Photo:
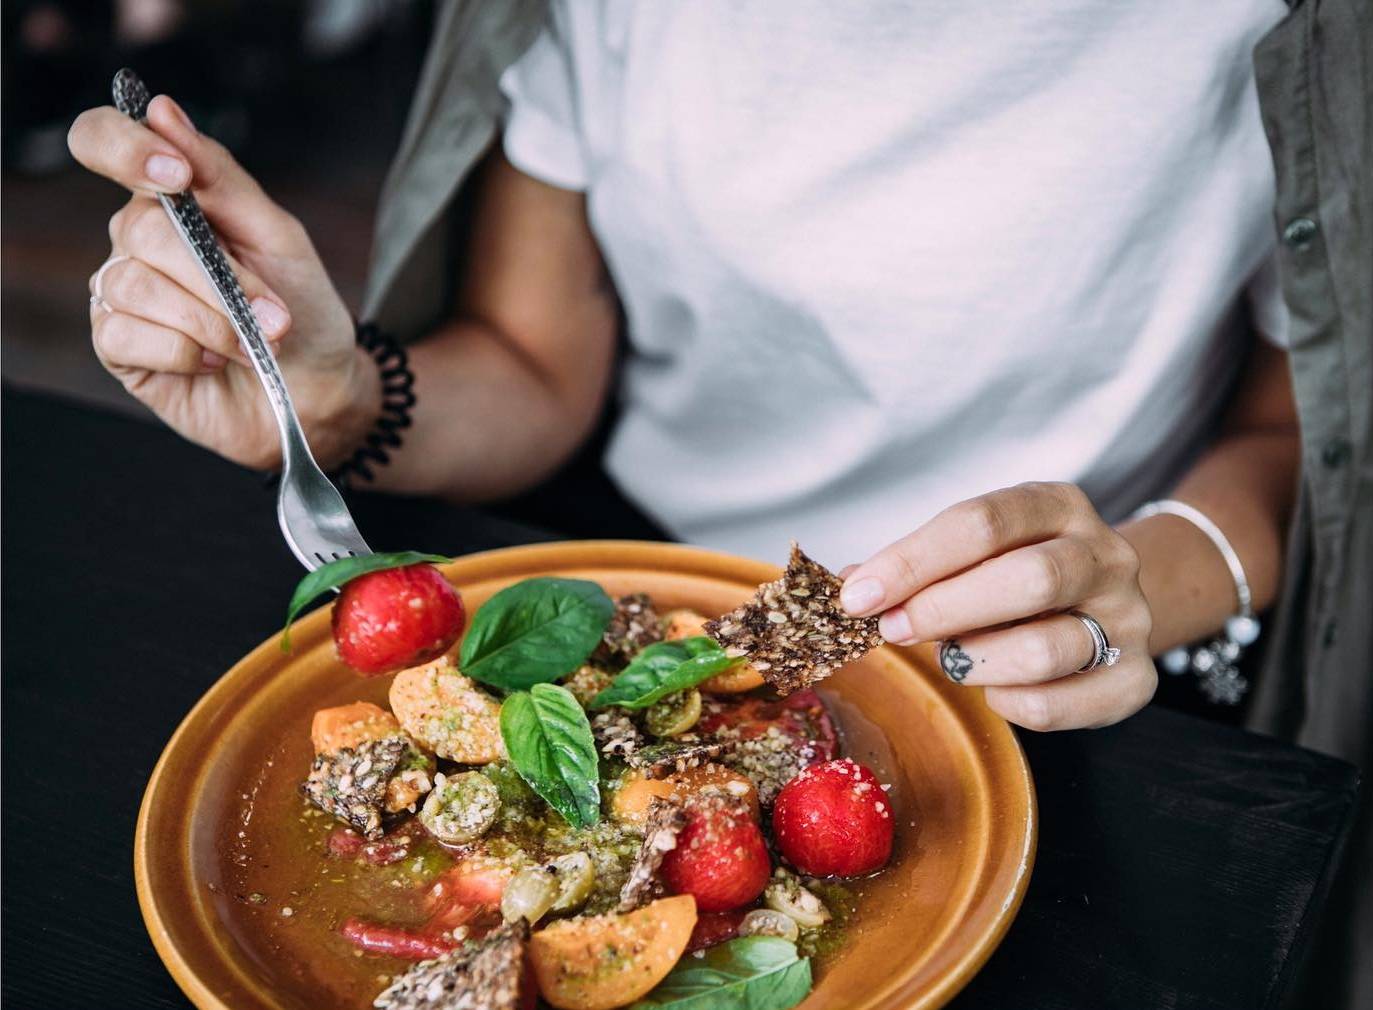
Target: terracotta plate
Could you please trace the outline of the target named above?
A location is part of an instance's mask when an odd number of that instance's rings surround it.
[[[1014,918],[1027,884],[1035,849],[1035,794],[1022,751],[1007,724],[984,707],[980,691],[953,686],[940,675],[928,651],[883,647],[826,682],[823,692],[844,733],[847,752],[893,785],[890,795],[898,816],[894,862],[885,872],[861,885],[861,905],[842,952],[817,962],[817,986],[804,1007],[867,1010],[942,1007],[984,963]],[[282,940],[269,930],[245,925],[241,901],[231,893],[235,861],[245,858],[244,840],[260,832],[284,856],[269,818],[253,819],[272,789],[288,789],[308,768],[310,715],[321,705],[384,696],[386,680],[364,681],[346,670],[333,655],[326,607],[297,624],[293,655],[282,654],[275,635],[241,661],[210,689],[177,730],[153,772],[140,813],[135,846],[136,885],[143,915],[157,950],[186,994],[199,1008],[302,1008],[327,1005],[366,1006],[376,988],[323,979],[278,954]],[[777,572],[772,566],[686,547],[630,542],[578,542],[503,550],[461,558],[446,569],[472,609],[513,580],[554,573],[596,580],[612,594],[647,590],[662,607],[689,606],[710,614],[725,612]],[[365,958],[342,971],[366,975]]]

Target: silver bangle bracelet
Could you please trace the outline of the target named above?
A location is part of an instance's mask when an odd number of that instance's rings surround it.
[[[1211,701],[1218,704],[1236,705],[1241,701],[1249,686],[1247,680],[1239,673],[1238,662],[1245,648],[1258,639],[1261,624],[1253,614],[1251,591],[1240,559],[1226,536],[1212,520],[1195,507],[1176,500],[1166,499],[1145,504],[1132,515],[1130,519],[1144,519],[1163,514],[1173,515],[1189,521],[1209,538],[1222,556],[1234,580],[1238,609],[1225,623],[1222,633],[1208,640],[1190,647],[1178,647],[1165,652],[1158,660],[1167,674],[1182,675],[1190,671],[1198,677],[1200,691]]]

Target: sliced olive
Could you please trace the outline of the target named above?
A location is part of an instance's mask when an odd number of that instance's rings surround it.
[[[507,884],[502,894],[500,907],[503,918],[508,922],[514,922],[522,918],[533,924],[545,915],[553,905],[559,895],[559,883],[554,874],[541,865],[520,870]]]
[[[490,779],[478,772],[465,772],[445,777],[436,776],[435,786],[427,798],[418,816],[422,825],[437,839],[448,844],[465,844],[482,836],[493,825],[500,807],[499,790]]]
[[[658,737],[669,737],[679,735],[688,731],[696,724],[700,717],[702,708],[702,700],[700,692],[693,688],[686,691],[671,694],[647,708],[644,718],[646,727],[650,733]]]
[[[594,888],[596,880],[596,871],[591,857],[586,852],[572,852],[555,858],[543,868],[556,879],[558,886],[557,894],[550,909],[554,912],[572,911],[584,904]]]
[[[803,928],[814,928],[822,925],[831,918],[831,914],[819,897],[805,887],[792,875],[779,870],[764,891],[764,901],[769,908],[787,915]]]
[[[799,936],[798,922],[786,914],[771,908],[751,910],[741,921],[738,931],[740,936],[772,936],[795,942]]]

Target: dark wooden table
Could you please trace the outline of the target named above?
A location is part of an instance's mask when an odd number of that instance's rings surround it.
[[[147,777],[170,733],[202,692],[239,657],[279,626],[285,600],[300,573],[277,533],[271,498],[259,480],[147,424],[6,390],[3,411],[3,1000],[7,1008],[182,1008],[188,1005],[158,960],[142,925],[133,889],[131,851],[136,813]],[[1345,763],[1187,716],[1153,707],[1119,726],[1101,731],[1022,736],[1039,792],[1041,835],[1034,875],[1020,915],[987,966],[953,1004],[960,1008],[1193,1008],[1247,1010],[1280,1005],[1319,911],[1352,809],[1358,775]],[[548,538],[549,534],[484,514],[423,502],[362,499],[358,518],[377,549],[421,548],[454,554]]]

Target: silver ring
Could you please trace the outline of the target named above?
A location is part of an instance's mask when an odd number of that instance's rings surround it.
[[[102,289],[103,277],[107,270],[115,264],[123,261],[130,260],[130,256],[121,254],[113,256],[106,260],[97,271],[92,281],[93,304],[99,303],[108,309],[108,307],[104,302]]]
[[[113,313],[113,309],[98,295],[90,295],[90,303],[91,307],[103,310],[108,313]]]
[[[1079,611],[1070,611],[1070,616],[1077,618],[1086,628],[1092,638],[1094,647],[1094,655],[1091,661],[1077,672],[1088,672],[1100,666],[1114,666],[1121,658],[1121,650],[1110,645],[1104,630],[1099,622],[1089,615]]]

